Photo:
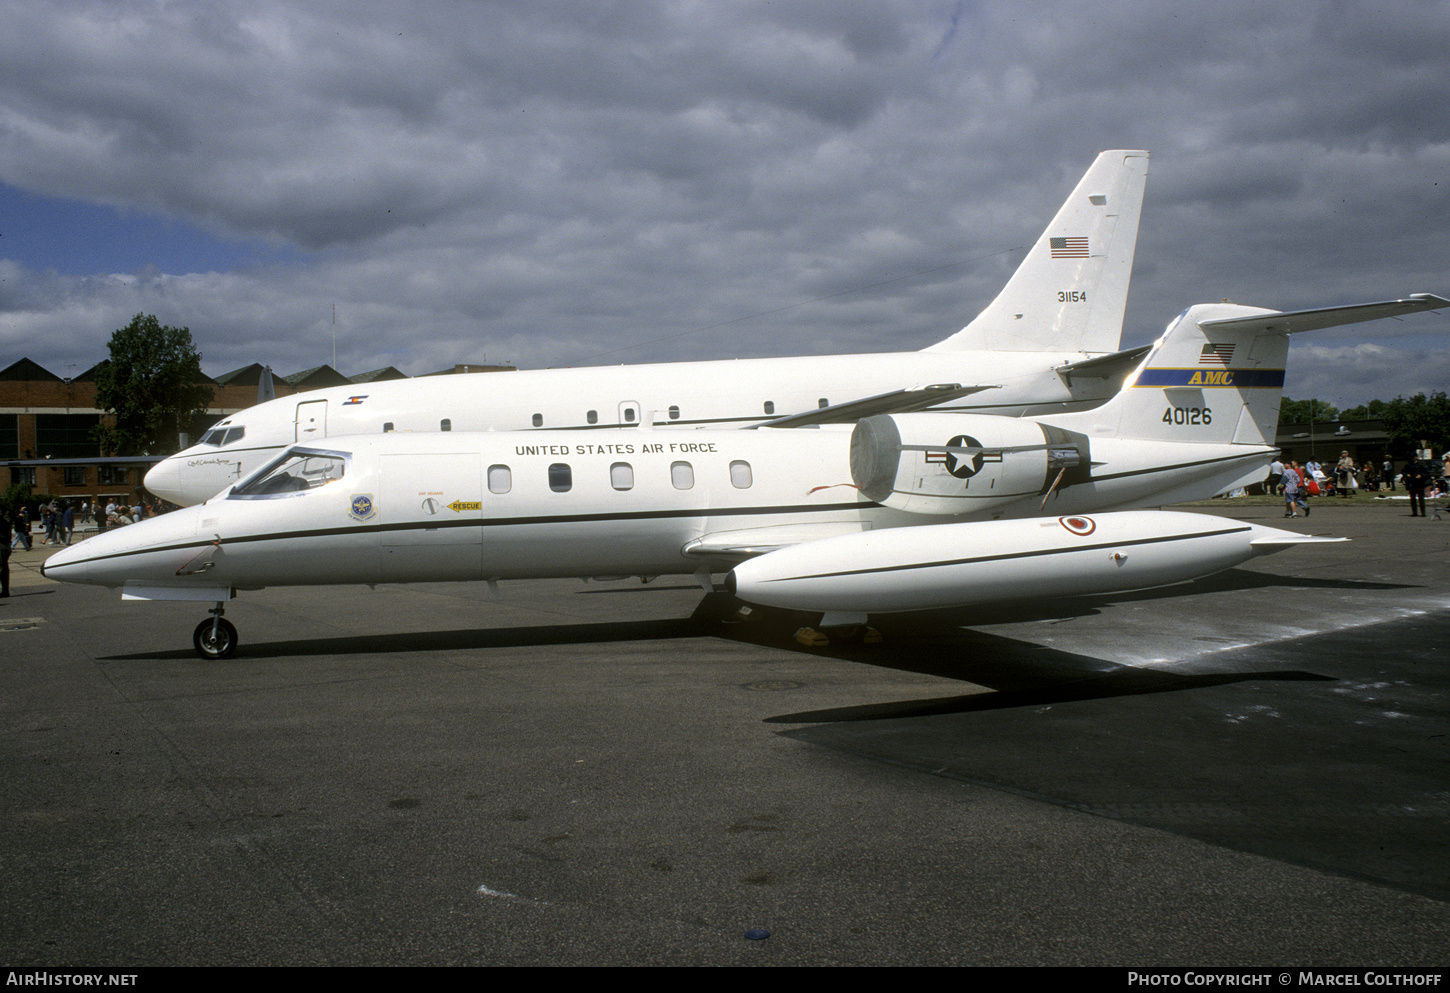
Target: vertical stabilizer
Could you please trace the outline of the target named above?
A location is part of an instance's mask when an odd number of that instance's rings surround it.
[[[1231,304],[1207,304],[1191,307],[1170,324],[1117,396],[1095,410],[1051,418],[1053,424],[1098,435],[1135,440],[1273,446],[1288,354],[1288,333],[1270,330],[1264,318],[1278,315],[1275,311]]]
[[[1227,303],[1195,305],[1179,316],[1158,339],[1117,396],[1094,410],[1050,418],[1052,424],[1097,435],[1124,439],[1268,446],[1274,444],[1284,381],[1290,334],[1448,308],[1450,300],[1431,294],[1413,294],[1406,298],[1336,307],[1284,312]]]
[[[1119,348],[1148,164],[1148,152],[1140,150],[1102,151],[996,299],[962,330],[925,351],[1034,351],[1108,353]]]

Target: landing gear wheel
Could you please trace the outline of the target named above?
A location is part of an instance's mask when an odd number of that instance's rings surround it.
[[[214,660],[224,659],[232,655],[237,647],[238,639],[237,631],[233,624],[225,619],[209,619],[201,622],[194,631],[193,642],[196,651],[203,659]]]

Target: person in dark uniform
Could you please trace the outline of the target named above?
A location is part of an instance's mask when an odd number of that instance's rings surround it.
[[[1404,484],[1410,498],[1412,511],[1411,516],[1426,517],[1425,504],[1425,489],[1429,485],[1431,478],[1423,462],[1418,459],[1407,464],[1401,475],[1401,480]]]
[[[10,597],[10,570],[9,563],[14,532],[7,512],[0,511],[0,597]]]

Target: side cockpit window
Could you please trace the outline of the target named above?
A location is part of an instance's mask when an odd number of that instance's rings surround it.
[[[235,487],[229,495],[229,499],[265,499],[299,494],[320,488],[343,478],[346,472],[348,457],[347,453],[293,448]]]

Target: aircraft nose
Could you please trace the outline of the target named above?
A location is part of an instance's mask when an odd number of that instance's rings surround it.
[[[144,477],[145,488],[153,494],[173,503],[184,503],[180,489],[180,468],[178,458],[174,455],[153,466]]]
[[[79,578],[84,568],[79,568],[79,564],[91,556],[89,551],[84,549],[84,542],[60,549],[47,557],[40,567],[41,575],[50,579],[64,581],[85,581]]]

